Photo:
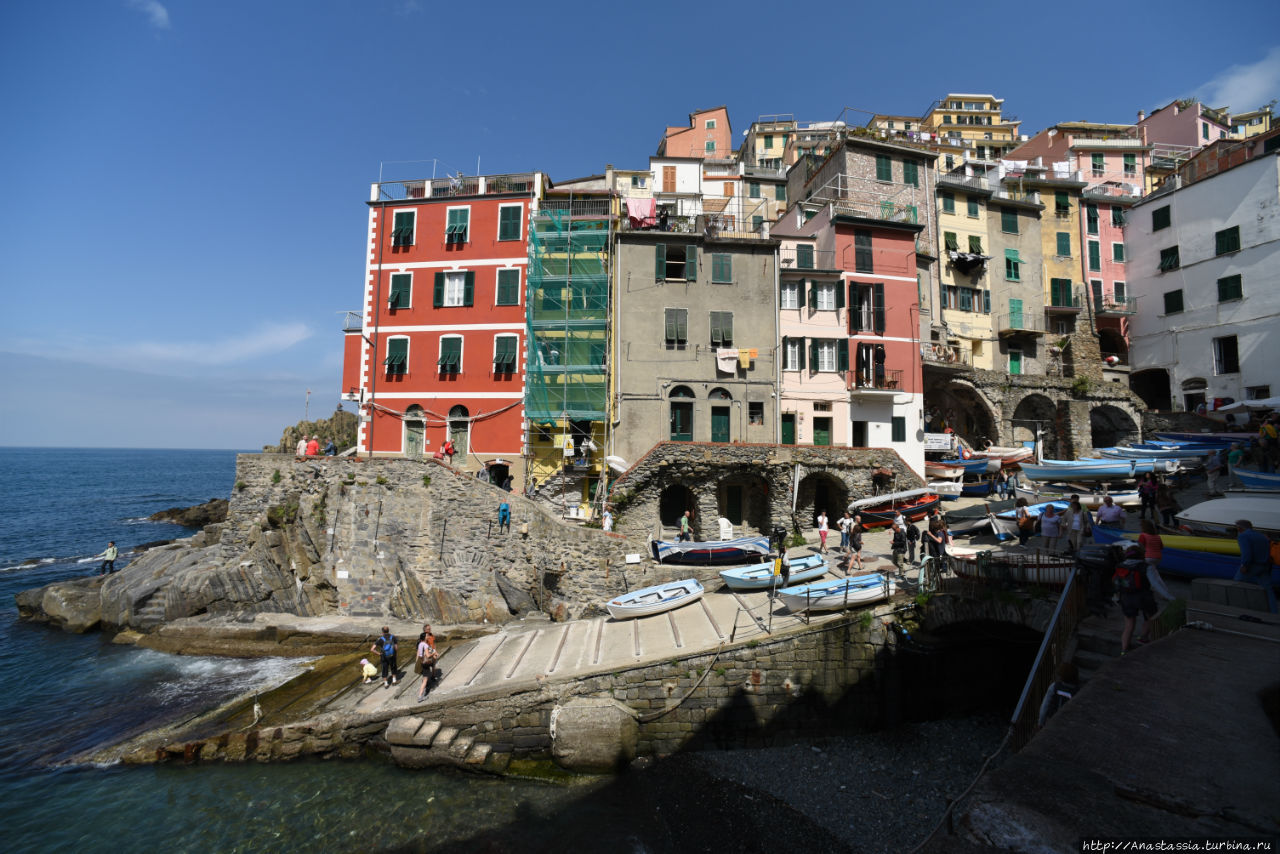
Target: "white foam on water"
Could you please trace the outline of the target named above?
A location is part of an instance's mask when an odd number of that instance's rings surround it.
[[[26,569],[35,569],[49,565],[58,562],[58,558],[42,558],[31,561],[25,561],[21,563],[13,565],[0,567],[0,572],[16,571]]]
[[[163,702],[186,701],[213,693],[232,695],[264,691],[274,688],[300,673],[312,659],[284,658],[239,659],[210,657],[181,657],[177,667],[179,673],[168,675],[157,682],[148,694]],[[156,652],[172,667],[171,656]]]

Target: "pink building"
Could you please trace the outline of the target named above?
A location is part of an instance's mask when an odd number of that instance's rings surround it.
[[[1230,118],[1225,109],[1217,110],[1205,107],[1202,103],[1188,99],[1176,101],[1154,111],[1148,117],[1139,112],[1138,128],[1152,144],[1199,148],[1221,139],[1228,138],[1231,131]]]
[[[690,113],[688,127],[674,126],[667,127],[657,150],[658,156],[724,159],[734,157],[734,150],[730,124],[726,105]]]

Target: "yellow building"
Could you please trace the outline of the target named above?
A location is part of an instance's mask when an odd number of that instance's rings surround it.
[[[750,126],[744,135],[744,139],[738,153],[740,160],[749,167],[758,167],[781,170],[785,168],[784,157],[788,142],[794,137],[797,125],[794,117],[788,114],[762,116]]]
[[[926,354],[930,361],[966,365],[991,370],[995,369],[995,348],[989,345],[996,338],[992,320],[990,287],[987,276],[991,250],[987,232],[986,207],[993,194],[984,177],[941,173],[937,177],[937,203],[941,286],[939,295],[941,319],[947,331],[947,339],[934,346],[936,351]]]
[[[1026,190],[1038,190],[1045,206],[1041,230],[1042,264],[1042,279],[1044,283],[1045,327],[1051,342],[1076,330],[1084,304],[1080,279],[1082,266],[1081,227],[1081,194],[1088,185],[1080,170],[1047,167],[1038,159],[1029,164],[1020,182]]]
[[[1230,121],[1232,132],[1232,137],[1238,139],[1245,139],[1269,132],[1272,126],[1272,109],[1270,105],[1256,110],[1232,114]]]
[[[919,131],[933,135],[930,146],[939,153],[939,170],[950,171],[968,160],[995,161],[1020,144],[1020,121],[1013,117],[1005,118],[1002,113],[1003,100],[988,94],[968,94],[952,93],[934,102],[920,119]]]

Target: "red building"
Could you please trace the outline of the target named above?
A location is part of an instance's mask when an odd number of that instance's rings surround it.
[[[371,193],[363,306],[358,316],[351,314],[345,332],[343,398],[360,404],[359,450],[379,456],[417,456],[434,453],[452,439],[456,466],[475,468],[498,457],[520,481],[525,363],[527,232],[531,203],[541,196],[546,177],[539,173],[374,183]]]

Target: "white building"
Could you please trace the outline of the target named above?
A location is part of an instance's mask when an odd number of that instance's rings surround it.
[[[1132,387],[1151,407],[1194,410],[1199,404],[1225,398],[1239,400],[1280,395],[1280,156],[1259,146],[1253,158],[1233,157],[1199,164],[1200,174],[1214,173],[1199,180],[1188,181],[1198,166],[1165,183],[1168,188],[1147,197],[1133,207],[1125,232],[1129,286],[1138,303],[1130,328]]]

